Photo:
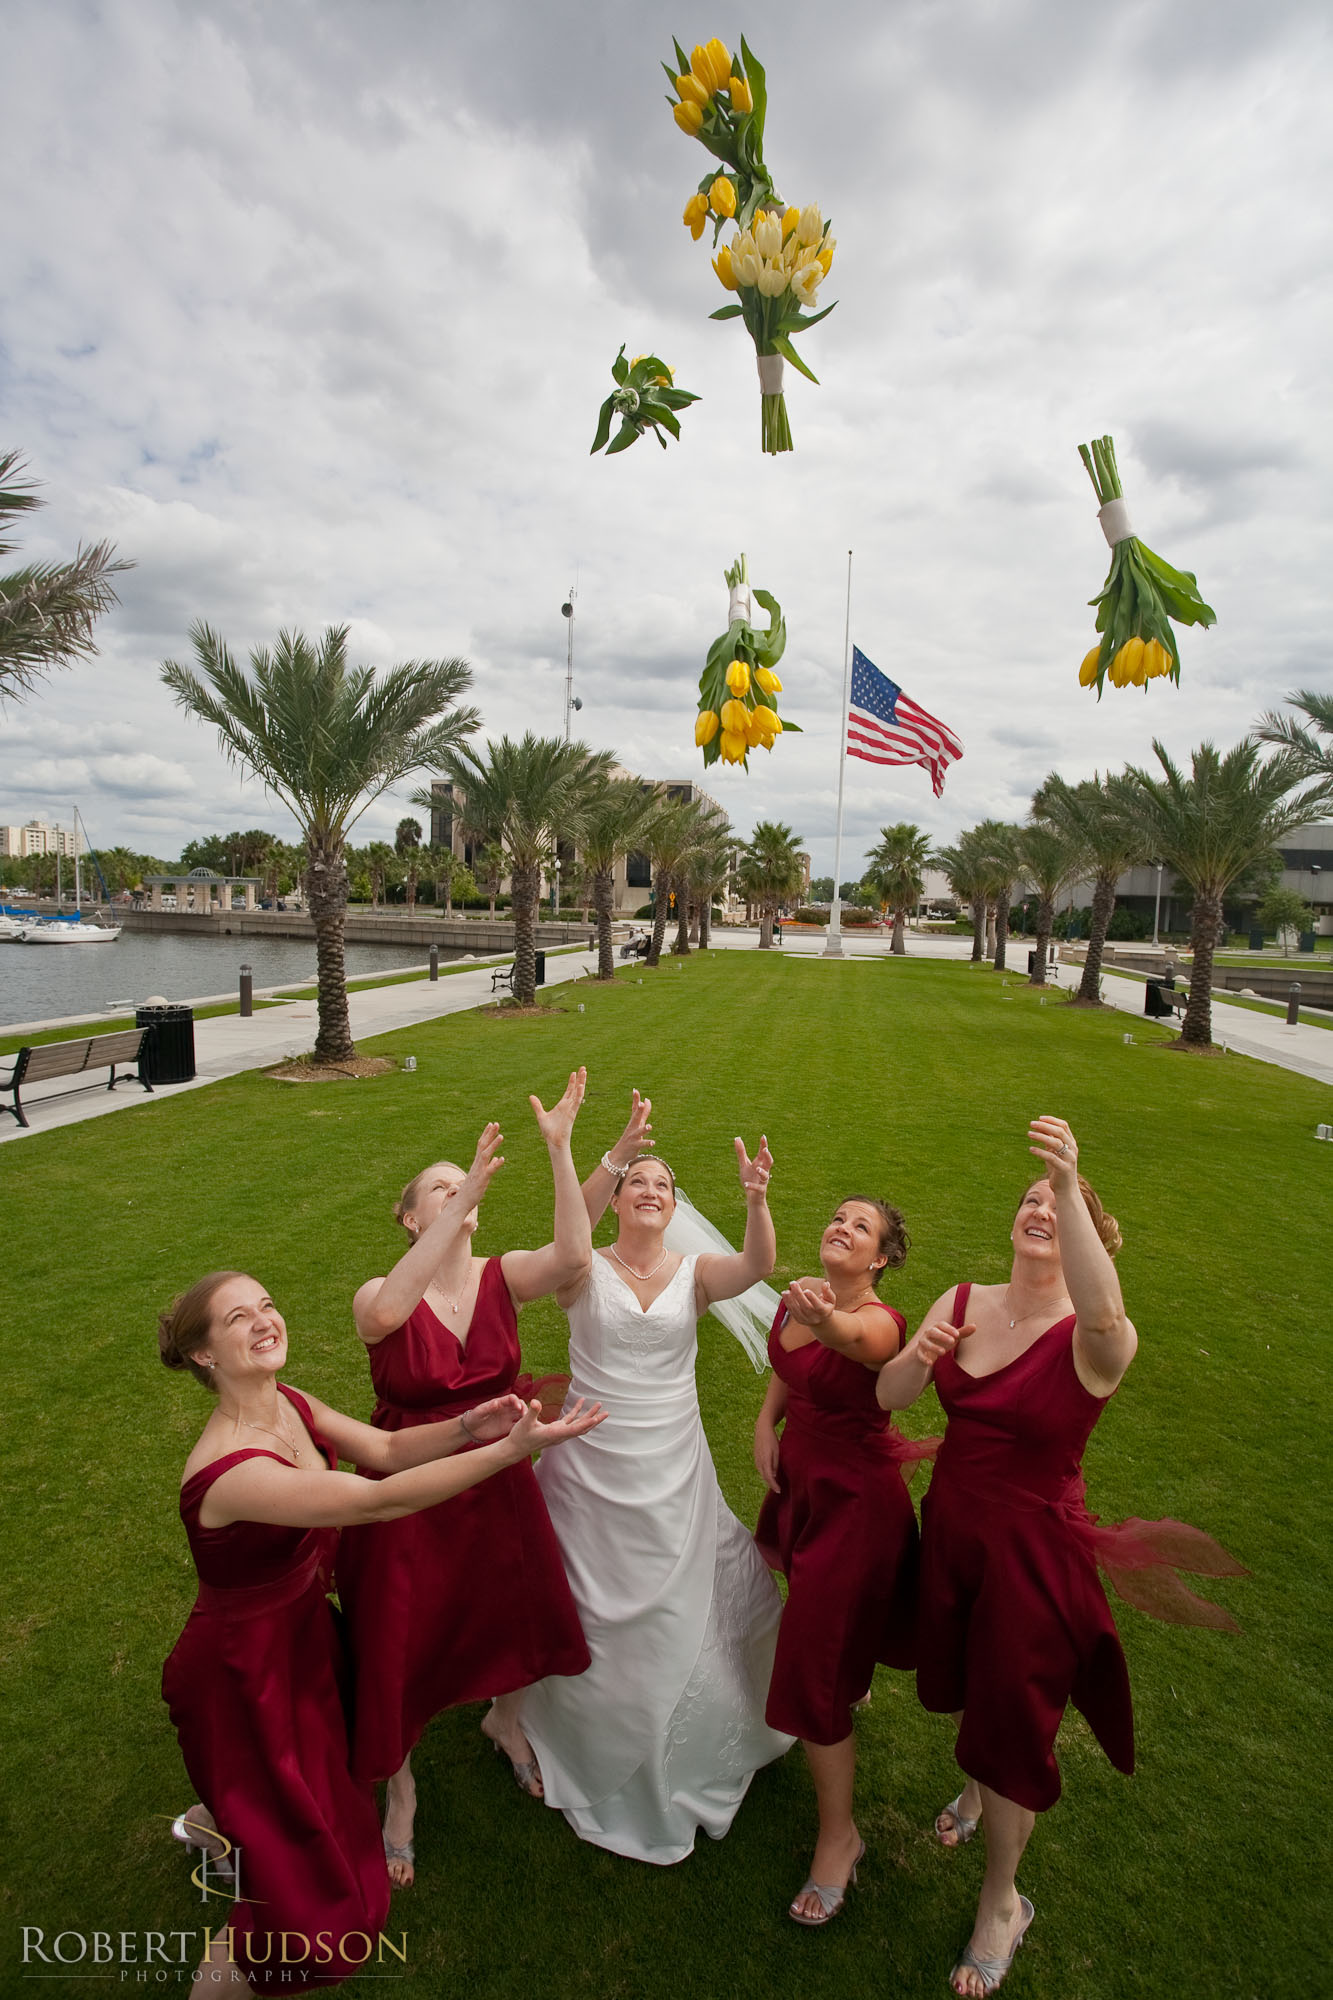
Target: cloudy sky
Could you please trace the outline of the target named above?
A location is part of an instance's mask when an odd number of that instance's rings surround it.
[[[883,821],[912,818],[943,840],[983,815],[1016,818],[1049,768],[1070,775],[1235,736],[1292,687],[1329,685],[1328,233],[1333,57],[1327,9],[1298,0],[849,0],[718,14],[603,0],[9,0],[4,95],[11,187],[0,221],[0,445],[22,448],[49,504],[25,529],[24,554],[52,558],[106,535],[134,562],[95,659],[0,715],[0,820],[83,811],[94,840],[174,857],[191,833],[258,824],[289,832],[285,811],[220,761],[212,735],[175,710],[157,675],[203,617],[241,652],[287,628],[348,622],[359,659],[465,655],[488,732],[561,728],[567,587],[577,579],[576,678],[584,736],[649,776],[698,774],[691,732],[703,654],[726,620],[725,567],[741,549],[789,616],[785,707],[806,731],[711,785],[739,828],[780,816],[831,869],[848,549],[854,640],[967,745],[938,803],[924,773],[848,765],[845,874]],[[753,349],[740,326],[709,323],[721,289],[679,217],[706,159],[672,124],[659,65],[673,28],[684,43],[749,33],[769,72],[768,160],[783,195],[833,214],[837,310],[803,345],[822,384],[789,387],[794,454],[762,458]],[[1218,627],[1183,635],[1184,683],[1092,697],[1075,683],[1107,557],[1077,443],[1113,432],[1135,527],[1171,562],[1196,570]],[[620,342],[663,353],[702,400],[667,454],[648,439],[610,462],[587,453]],[[367,813],[359,839],[391,831],[403,801],[388,798]]]

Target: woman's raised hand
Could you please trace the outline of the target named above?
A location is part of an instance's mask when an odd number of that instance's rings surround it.
[[[606,1413],[597,1402],[586,1408],[582,1398],[572,1408],[551,1423],[542,1423],[540,1402],[534,1400],[527,1405],[523,1414],[508,1433],[508,1443],[515,1448],[515,1458],[524,1457],[582,1436],[605,1421]]]
[[[768,1183],[774,1163],[766,1137],[762,1136],[759,1147],[752,1161],[742,1140],[738,1135],[734,1142],[737,1156],[740,1184],[747,1197],[754,1196],[766,1198]]]
[[[976,1330],[973,1323],[965,1322],[961,1327],[943,1321],[921,1328],[908,1345],[919,1361],[932,1368],[942,1356],[953,1352],[961,1340],[971,1335]]]
[[[834,1312],[836,1301],[832,1287],[826,1279],[816,1282],[793,1281],[782,1294],[782,1301],[790,1318],[807,1327],[816,1328],[824,1323]]]
[[[458,1184],[456,1198],[462,1198],[465,1212],[471,1212],[484,1197],[495,1174],[504,1163],[503,1157],[498,1154],[498,1149],[504,1140],[498,1123],[491,1121],[484,1128],[479,1138],[473,1161],[462,1182]]]
[[[654,1143],[651,1134],[651,1100],[641,1096],[638,1090],[633,1089],[630,1115],[627,1124],[608,1155],[618,1167],[626,1167],[640,1154],[651,1149]]]
[[[475,1406],[466,1413],[467,1421],[464,1427],[468,1436],[478,1442],[487,1443],[495,1442],[509,1435],[514,1426],[523,1416],[526,1406],[523,1400],[515,1394],[510,1393]]]
[[[1071,1129],[1063,1119],[1049,1115],[1040,1115],[1029,1126],[1029,1150],[1042,1160],[1053,1187],[1058,1187],[1062,1181],[1077,1186],[1078,1147]]]
[[[565,1091],[550,1111],[545,1110],[540,1100],[534,1095],[530,1095],[529,1101],[540,1130],[548,1146],[569,1146],[573,1127],[586,1090],[586,1068],[582,1067],[570,1074]]]

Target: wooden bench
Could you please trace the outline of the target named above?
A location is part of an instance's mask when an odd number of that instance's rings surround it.
[[[512,961],[509,965],[494,968],[492,972],[491,989],[493,993],[500,988],[506,988],[512,993],[513,989],[515,970],[515,965]]]
[[[145,1041],[153,1032],[152,1027],[135,1028],[103,1035],[19,1048],[9,1078],[0,1078],[0,1094],[12,1092],[14,1103],[0,1106],[0,1110],[12,1112],[21,1127],[29,1127],[20,1099],[20,1086],[109,1067],[111,1072],[107,1090],[113,1089],[118,1081],[131,1080],[140,1082],[145,1090],[152,1093],[152,1083],[143,1075],[141,1059]],[[117,1077],[116,1069],[138,1064],[128,1077]]]

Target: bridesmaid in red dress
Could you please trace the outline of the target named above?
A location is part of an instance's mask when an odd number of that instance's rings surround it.
[[[1008,1285],[960,1285],[937,1300],[914,1339],[879,1375],[878,1401],[890,1410],[910,1404],[932,1379],[949,1421],[923,1512],[917,1689],[926,1709],[951,1713],[959,1726],[956,1755],[968,1782],[935,1821],[941,1843],[953,1847],[969,1839],[984,1815],[988,1861],[972,1935],[950,1976],[956,1994],[981,1996],[999,1987],[1033,1918],[1033,1905],[1016,1891],[1015,1873],[1039,1813],[1054,1804],[1061,1790],[1053,1743],[1068,1701],[1080,1708],[1114,1765],[1133,1771],[1133,1723],[1126,1664],[1097,1569],[1099,1562],[1128,1601],[1172,1620],[1236,1629],[1229,1615],[1188,1591],[1167,1567],[1221,1574],[1245,1573],[1214,1541],[1181,1523],[1132,1521],[1104,1530],[1087,1513],[1080,1467],[1085,1443],[1137,1350],[1112,1260],[1121,1243],[1119,1227],[1078,1172],[1078,1148],[1065,1121],[1042,1115],[1029,1128],[1030,1147],[1046,1171],[1025,1193],[1011,1229],[1012,1269]]]
[[[342,1537],[337,1574],[357,1676],[352,1768],[365,1781],[388,1781],[383,1842],[395,1887],[414,1880],[415,1787],[410,1755],[430,1720],[447,1707],[492,1699],[481,1730],[510,1760],[520,1787],[541,1798],[540,1771],[516,1715],[522,1689],[549,1675],[580,1675],[590,1658],[551,1522],[530,1464],[523,1463],[451,1507],[358,1530]],[[549,1152],[555,1189],[554,1240],[543,1248],[482,1259],[471,1254],[477,1216],[459,1168],[444,1161],[421,1171],[405,1188],[395,1210],[412,1243],[388,1276],[363,1283],[353,1299],[356,1329],[367,1348],[377,1402],[371,1421],[379,1432],[404,1433],[514,1388],[521,1368],[516,1308],[587,1275],[592,1236],[569,1146],[587,1075],[579,1069],[552,1112],[530,1099]]]
[[[292,1990],[334,1984],[357,1973],[387,1916],[390,1891],[372,1791],[349,1771],[342,1653],[327,1596],[338,1528],[350,1523],[390,1519],[445,1501],[601,1421],[595,1409],[544,1426],[538,1407],[509,1394],[480,1404],[463,1417],[399,1434],[376,1432],[277,1380],[288,1354],[285,1323],[261,1284],[242,1273],[223,1271],[199,1280],[159,1322],[159,1351],[167,1367],[187,1369],[217,1394],[217,1404],[185,1465],[179,1506],[200,1580],[197,1602],[164,1668],[162,1685],[189,1774],[205,1803],[183,1814],[177,1830],[210,1857],[196,1883],[236,1897],[198,1972],[203,1986]],[[336,1470],[339,1455],[374,1466],[374,1481]],[[485,1161],[468,1191],[478,1198],[494,1166]]]
[[[810,1876],[788,1910],[797,1923],[821,1926],[838,1913],[865,1849],[853,1817],[855,1755],[851,1707],[867,1693],[877,1661],[904,1668],[913,1666],[918,1528],[902,1470],[908,1447],[876,1403],[876,1371],[899,1350],[907,1327],[902,1315],[874,1298],[885,1272],[906,1259],[908,1240],[900,1211],[866,1196],[842,1201],[820,1242],[823,1279],[797,1280],[785,1292],[768,1340],[773,1375],[755,1429],[755,1462],[769,1489],[755,1532],[761,1552],[789,1580],[765,1718],[771,1727],[802,1739],[815,1787],[820,1827]]]

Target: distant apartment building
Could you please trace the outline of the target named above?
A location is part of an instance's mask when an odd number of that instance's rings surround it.
[[[75,833],[57,824],[35,819],[21,825],[0,825],[0,858],[25,858],[29,856],[51,853],[72,857],[76,852],[87,852],[87,842],[79,835],[77,846]]]

